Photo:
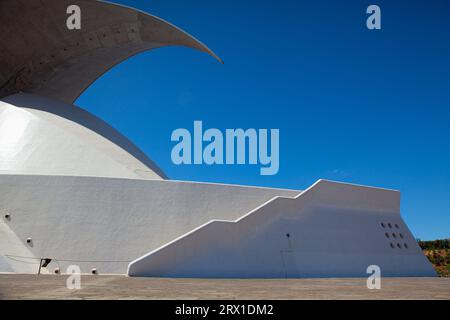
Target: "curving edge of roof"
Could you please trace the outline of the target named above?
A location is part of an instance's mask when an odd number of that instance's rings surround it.
[[[132,56],[145,51],[167,46],[184,46],[209,54],[223,64],[221,59],[205,45],[179,28],[157,17],[129,7],[103,1],[91,0],[1,0],[0,5],[0,98],[20,92],[27,92],[42,95],[72,104],[89,86],[111,68]],[[68,30],[66,23],[68,17],[67,10],[68,5],[78,5],[81,10],[81,30]]]

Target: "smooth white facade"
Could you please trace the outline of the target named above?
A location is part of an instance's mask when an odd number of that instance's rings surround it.
[[[9,265],[8,269],[17,272],[27,272],[30,268],[30,263],[34,263],[33,272],[37,272],[38,260],[33,258],[47,257],[54,259],[48,268],[51,272],[56,266],[64,270],[71,264],[79,265],[86,274],[94,267],[101,273],[126,274],[128,265],[133,260],[185,234],[214,219],[237,219],[244,213],[278,195],[294,195],[299,193],[294,191],[184,182],[83,177],[8,175],[0,175],[0,207],[11,216],[9,220],[2,217],[4,234],[14,234],[14,241],[1,239],[0,251]],[[32,238],[32,244],[25,243],[28,238]],[[17,259],[28,263],[17,262]]]

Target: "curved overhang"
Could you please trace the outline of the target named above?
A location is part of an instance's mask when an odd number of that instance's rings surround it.
[[[132,56],[144,51],[167,46],[183,46],[195,49],[209,54],[221,62],[219,58],[206,46],[182,30],[159,18],[128,7],[97,0],[0,0],[0,98],[19,92],[28,92],[46,96],[71,104],[97,79],[114,66]],[[78,5],[81,10],[81,30],[71,30],[67,28],[66,21],[69,16],[66,12],[69,5]]]

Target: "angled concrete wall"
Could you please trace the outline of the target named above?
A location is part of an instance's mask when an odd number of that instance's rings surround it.
[[[3,216],[0,220],[0,272],[29,273],[37,273],[39,264],[37,260],[26,244],[26,239],[20,239],[9,226],[7,222],[11,221]]]
[[[129,266],[128,274],[132,276],[236,278],[348,277],[365,277],[367,267],[371,265],[379,265],[383,276],[435,276],[435,272],[417,244],[413,236],[399,214],[400,197],[399,192],[324,181],[320,181],[313,186],[294,198],[277,197],[235,221],[213,221],[132,262]]]

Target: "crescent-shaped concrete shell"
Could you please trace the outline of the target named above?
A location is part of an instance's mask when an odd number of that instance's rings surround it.
[[[31,92],[60,100],[71,104],[97,79],[115,65],[140,52],[166,46],[185,46],[205,52],[220,60],[212,51],[196,39],[169,23],[157,17],[127,7],[94,0],[1,0],[0,8],[0,98],[19,92]],[[81,10],[81,30],[69,30],[66,23],[68,16],[67,11],[68,5],[78,5]]]

